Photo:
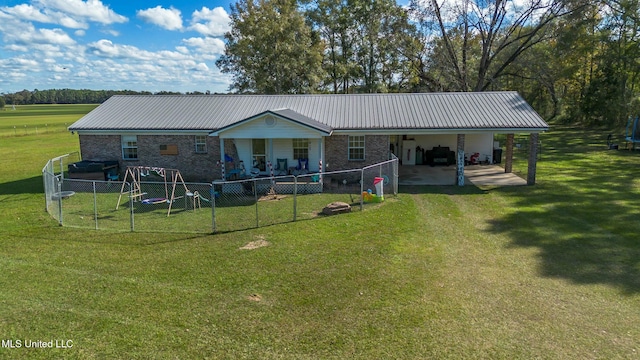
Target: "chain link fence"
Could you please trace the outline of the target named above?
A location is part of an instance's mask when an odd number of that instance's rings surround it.
[[[349,204],[356,212],[383,200],[380,195],[393,196],[397,194],[398,180],[398,163],[397,158],[360,169],[320,173],[250,178],[233,181],[215,181],[211,183],[176,183],[151,174],[137,184],[127,182],[72,179],[67,176],[66,168],[80,158],[77,154],[68,154],[49,161],[43,169],[43,177],[47,212],[62,226],[118,231],[201,233],[229,232],[319,217],[328,203],[341,202]]]
[[[62,192],[62,186],[68,165],[80,160],[79,153],[75,152],[74,153],[66,154],[49,160],[42,169],[43,177],[43,185],[45,193],[45,208],[48,213],[62,225],[62,199],[66,198]]]

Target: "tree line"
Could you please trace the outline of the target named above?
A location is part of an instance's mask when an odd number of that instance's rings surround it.
[[[180,95],[180,92],[163,91],[154,93],[146,91],[120,90],[91,90],[83,89],[79,90],[73,89],[56,89],[40,90],[36,89],[32,91],[26,89],[21,91],[13,93],[9,93],[0,95],[0,108],[6,105],[22,105],[45,104],[99,104],[105,101],[113,95]],[[200,95],[209,94],[195,91],[186,94]]]
[[[216,62],[220,69],[234,78],[229,90],[238,93],[284,94],[289,93],[357,93],[518,90],[543,117],[595,125],[621,126],[629,115],[640,112],[639,86],[640,82],[640,8],[638,0],[527,0],[411,0],[408,6],[400,6],[393,0],[238,0],[231,8],[231,29],[226,35],[225,54]]]
[[[231,6],[231,29],[225,36],[225,53],[215,62],[221,71],[233,76],[229,92],[244,94],[365,93],[388,92],[421,92],[517,90],[545,119],[621,128],[629,116],[640,114],[640,0],[411,0],[408,6],[400,6],[393,0],[239,0]],[[114,94],[152,94],[148,92],[56,89],[17,92],[0,97],[6,104],[75,103],[101,103]],[[180,94],[170,92],[156,94]]]

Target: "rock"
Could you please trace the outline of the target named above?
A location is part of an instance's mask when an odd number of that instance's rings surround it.
[[[349,204],[342,202],[334,202],[327,205],[327,206],[323,208],[322,213],[326,215],[331,215],[343,213],[351,212],[351,207]]]

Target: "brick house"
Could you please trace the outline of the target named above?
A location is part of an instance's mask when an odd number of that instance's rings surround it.
[[[468,154],[480,154],[483,159],[494,162],[494,134],[507,134],[507,139],[513,139],[513,134],[530,134],[531,142],[536,141],[538,133],[548,130],[548,126],[517,92],[484,92],[476,93],[365,94],[352,95],[184,95],[114,96],[69,127],[70,132],[78,132],[82,159],[94,161],[118,160],[121,168],[139,165],[179,169],[188,181],[210,181],[229,176],[242,163],[246,169],[254,169],[264,175],[268,174],[268,162],[277,168],[286,160],[286,168],[277,171],[289,173],[299,166],[301,159],[308,159],[308,170],[312,172],[342,170],[361,167],[388,160],[392,153],[399,157],[403,166],[413,166],[423,162],[423,153],[416,149],[449,148],[455,155],[459,175],[464,173],[464,160]],[[509,172],[513,142],[507,141],[505,167]],[[529,160],[533,173],[527,181],[535,183],[535,154]]]

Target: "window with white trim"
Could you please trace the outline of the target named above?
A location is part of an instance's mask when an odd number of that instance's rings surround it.
[[[298,138],[294,138],[293,140],[292,138],[293,144],[293,159],[309,159],[309,141],[308,139]]]
[[[125,160],[138,160],[138,154],[137,135],[121,135],[122,151],[122,158]]]
[[[205,135],[196,135],[195,138],[195,153],[207,153],[207,142],[206,144],[207,136]]]
[[[348,136],[348,160],[365,160],[365,135],[359,136]]]

